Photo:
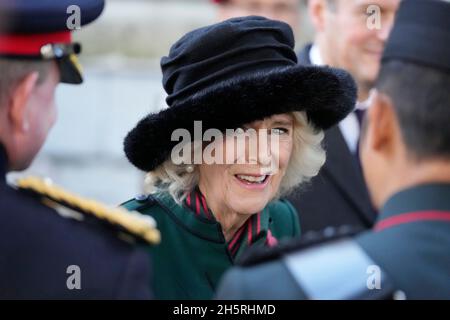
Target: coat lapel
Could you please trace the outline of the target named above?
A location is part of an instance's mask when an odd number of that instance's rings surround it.
[[[371,204],[367,189],[365,185],[361,169],[356,159],[351,153],[337,125],[325,132],[324,145],[327,155],[327,159],[322,171],[336,187],[341,191],[343,196],[354,206],[368,224],[372,224],[376,216],[376,214]]]

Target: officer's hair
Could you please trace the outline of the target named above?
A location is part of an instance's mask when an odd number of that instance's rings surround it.
[[[325,162],[326,155],[321,143],[324,137],[323,130],[317,130],[309,123],[305,112],[293,112],[294,121],[293,132],[293,147],[290,161],[284,176],[281,182],[276,198],[286,195],[301,184],[309,181],[312,177],[316,176]],[[187,195],[199,182],[198,168],[191,173],[186,172],[185,166],[174,165],[170,158],[154,170],[148,173],[145,180],[145,188],[147,193],[164,192],[169,192],[177,203],[181,203]]]
[[[393,103],[399,122],[403,139],[411,155],[417,160],[423,160],[431,158],[441,158],[450,159],[450,73],[441,72],[434,68],[397,60],[393,60],[383,63],[377,83],[377,89],[389,96]]]
[[[0,58],[0,107],[6,105],[10,96],[20,82],[30,73],[37,71],[39,75],[37,82],[39,84],[45,80],[49,73],[51,62],[45,61],[25,59],[18,59]]]

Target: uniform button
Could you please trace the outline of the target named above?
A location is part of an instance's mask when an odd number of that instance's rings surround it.
[[[136,201],[140,202],[144,202],[148,199],[148,195],[144,194],[140,194],[136,196],[135,199]]]
[[[330,238],[335,236],[336,234],[336,229],[332,227],[328,227],[323,230],[323,236],[326,238]]]
[[[407,300],[407,298],[405,292],[401,291],[402,290],[398,290],[393,293],[393,300]]]
[[[63,49],[59,47],[55,47],[54,49],[54,53],[55,57],[60,58],[64,55],[64,53]]]

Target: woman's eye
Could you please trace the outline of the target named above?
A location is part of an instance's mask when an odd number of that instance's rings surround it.
[[[289,130],[285,128],[273,128],[271,131],[272,134],[275,134],[280,135],[289,133]]]

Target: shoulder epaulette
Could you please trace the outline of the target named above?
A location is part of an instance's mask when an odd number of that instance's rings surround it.
[[[379,300],[404,299],[404,293],[396,288],[387,273],[351,238],[346,238],[319,245],[310,248],[287,254],[280,260],[284,265],[297,283],[308,299],[317,300]]]
[[[155,205],[156,205],[157,202],[153,195],[149,194],[138,194],[133,198],[122,203],[119,206],[131,211],[135,211],[142,212],[141,210],[143,210],[151,207]]]
[[[19,189],[29,192],[60,205],[96,218],[100,220],[119,227],[128,233],[141,239],[150,244],[158,244],[160,241],[160,233],[156,226],[156,221],[151,217],[135,211],[129,211],[120,207],[116,208],[110,207],[96,201],[82,198],[67,191],[55,185],[48,180],[34,177],[28,177],[17,180],[16,185]]]

